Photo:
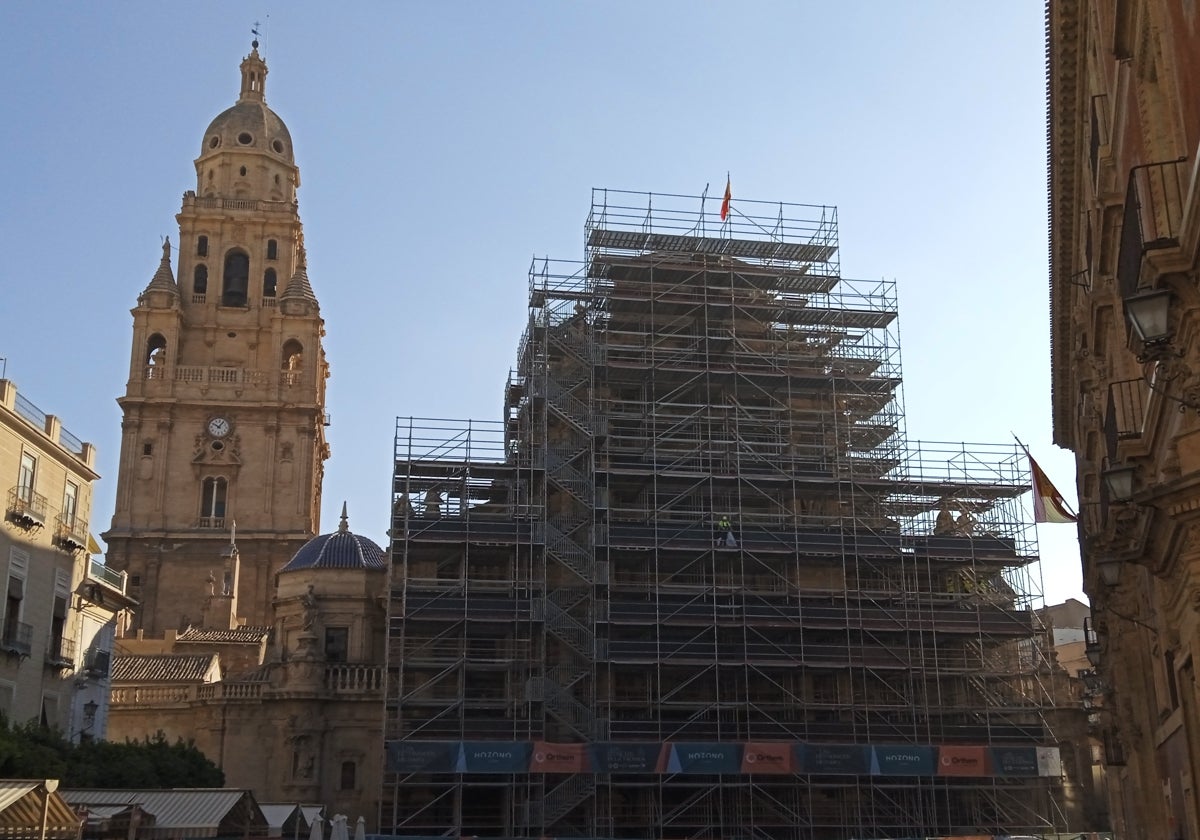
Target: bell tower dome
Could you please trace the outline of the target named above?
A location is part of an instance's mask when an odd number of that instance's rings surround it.
[[[289,130],[265,100],[267,65],[255,44],[241,63],[238,99],[207,126],[195,161],[196,189],[185,192],[179,215],[175,272],[166,244],[159,269],[136,301],[129,381],[120,402],[124,415],[116,510],[108,533],[108,563],[128,571],[133,594],[143,604],[134,627],[152,636],[200,620],[209,566],[237,520],[240,567],[237,602],[245,622],[264,627],[272,622],[273,574],[318,532],[323,461],[329,456],[324,430],[327,365],[322,344],[324,324],[307,270],[296,192],[300,181]]]

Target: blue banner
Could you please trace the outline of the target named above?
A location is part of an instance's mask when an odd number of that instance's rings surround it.
[[[864,745],[842,744],[796,744],[795,749],[796,766],[799,773],[814,775],[820,774],[835,775],[867,775],[870,771],[871,747]]]
[[[463,743],[463,751],[460,760],[461,773],[487,773],[504,774],[528,772],[532,744],[528,742],[504,742],[471,741]]]
[[[874,746],[871,771],[873,775],[894,776],[933,776],[936,769],[935,748],[927,746]]]
[[[454,773],[460,757],[460,742],[419,741],[389,741],[386,746],[387,768],[388,772],[405,773],[423,772],[436,773]]]
[[[597,773],[658,773],[658,761],[663,745],[659,743],[631,742],[598,742],[590,746],[591,765]]]
[[[671,752],[667,768],[668,773],[697,774],[739,774],[741,769],[742,743],[690,742],[677,742],[671,744]]]

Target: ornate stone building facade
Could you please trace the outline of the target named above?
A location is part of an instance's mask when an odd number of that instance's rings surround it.
[[[1055,441],[1076,452],[1085,586],[1092,602],[1093,620],[1087,631],[1087,653],[1098,669],[1096,724],[1104,743],[1114,829],[1126,838],[1200,838],[1196,788],[1200,772],[1200,713],[1195,672],[1200,646],[1200,545],[1194,529],[1200,507],[1200,264],[1200,199],[1196,153],[1200,133],[1200,17],[1194,4],[1163,0],[1050,0],[1047,13],[1053,397]]]
[[[272,575],[318,530],[323,460],[329,456],[324,434],[326,363],[322,346],[323,322],[308,278],[296,193],[300,180],[289,131],[264,100],[267,66],[255,48],[241,64],[241,90],[236,104],[216,117],[204,132],[196,164],[196,189],[185,193],[179,215],[178,282],[172,268],[170,246],[165,244],[161,264],[132,311],[134,321],[129,380],[120,404],[124,413],[116,509],[108,532],[109,562],[129,573],[132,591],[143,603],[136,626],[152,637],[199,621],[208,573],[236,522],[241,560],[239,580],[221,582],[224,589],[235,585],[246,620],[258,626],[271,623]]]
[[[208,125],[196,161],[196,189],[183,195],[176,257],[165,243],[161,263],[135,308],[129,382],[120,402],[124,415],[116,509],[107,538],[111,562],[125,570],[142,606],[114,664],[110,738],[137,738],[159,732],[192,740],[225,771],[227,784],[252,788],[259,801],[319,802],[336,811],[376,821],[381,765],[385,563],[381,547],[350,532],[344,511],[339,531],[317,537],[324,460],[329,454],[324,435],[327,366],[322,345],[323,323],[308,275],[295,191],[300,182],[289,131],[263,98],[267,68],[255,45],[242,63],[239,101]]]

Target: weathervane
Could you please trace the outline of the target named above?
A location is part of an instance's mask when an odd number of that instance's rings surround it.
[[[260,23],[257,21],[255,21],[251,31],[254,37],[252,44],[252,48],[257,49],[259,45],[259,40],[258,40],[260,33],[259,34]]]

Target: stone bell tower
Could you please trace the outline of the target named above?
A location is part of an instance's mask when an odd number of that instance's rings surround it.
[[[170,242],[163,245],[162,261],[134,307],[129,377],[125,394],[118,401],[124,413],[116,508],[107,539],[109,564],[129,572],[131,592],[142,604],[134,626],[152,637],[187,624],[200,624],[208,589],[207,577],[236,520],[240,570],[236,603],[247,624],[265,626],[272,622],[273,573],[318,532],[323,463],[330,453],[324,436],[327,365],[322,345],[323,321],[308,277],[296,193],[300,179],[287,126],[265,103],[267,68],[256,43],[242,63],[238,102],[215,118],[204,132],[196,164],[196,189],[184,193],[173,272]]]

